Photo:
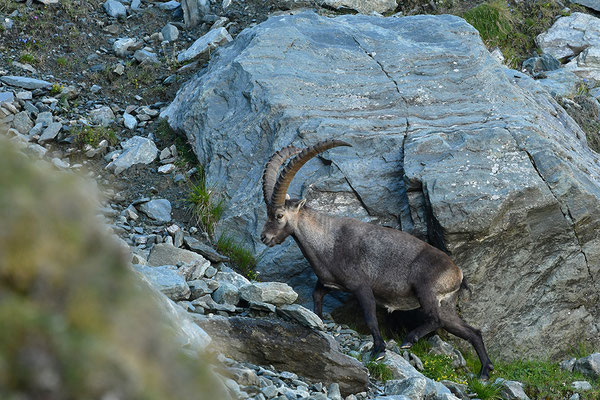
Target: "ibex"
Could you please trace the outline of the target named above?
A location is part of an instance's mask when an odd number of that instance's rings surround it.
[[[405,232],[348,218],[336,218],[313,210],[306,205],[306,199],[286,199],[288,188],[297,171],[314,156],[333,147],[351,145],[339,140],[327,140],[301,150],[293,146],[286,147],[274,154],[267,163],[263,175],[263,192],[267,210],[267,219],[261,237],[262,242],[270,247],[283,242],[289,235],[293,237],[318,278],[313,294],[314,312],[322,318],[322,298],[332,289],[342,290],[354,294],[362,309],[365,321],[373,337],[372,359],[378,359],[385,351],[385,343],[380,334],[376,317],[376,304],[383,306],[389,311],[421,309],[426,317],[426,322],[409,332],[400,348],[409,348],[423,336],[439,328],[443,329],[470,342],[475,349],[481,362],[480,378],[487,379],[493,367],[486,351],[480,331],[468,325],[457,314],[456,305],[459,289],[467,287],[461,269],[442,251]],[[278,176],[279,168],[291,157],[289,162]]]

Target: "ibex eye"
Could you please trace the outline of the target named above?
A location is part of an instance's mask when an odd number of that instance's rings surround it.
[[[277,214],[276,218],[278,219],[282,219],[283,218],[283,214]]]

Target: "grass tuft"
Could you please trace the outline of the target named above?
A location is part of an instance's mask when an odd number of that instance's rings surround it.
[[[35,64],[37,63],[37,59],[31,53],[27,53],[23,52],[19,57],[19,62],[26,64]]]
[[[225,209],[224,203],[224,199],[220,198],[213,188],[207,186],[206,178],[203,171],[199,171],[200,178],[194,183],[191,183],[190,190],[187,200],[191,213],[203,230],[211,237],[214,235],[216,226],[222,215]]]
[[[383,381],[391,380],[394,378],[392,370],[388,366],[383,363],[374,361],[369,361],[366,365],[369,372],[370,376],[378,380]]]
[[[475,378],[473,378],[468,380],[468,385],[470,390],[477,395],[476,397],[482,400],[501,400],[501,390],[502,386],[497,383],[487,382],[483,382]]]
[[[231,236],[226,234],[221,234],[217,241],[216,246],[217,250],[230,258],[233,265],[244,275],[249,279],[253,280],[257,280],[257,274],[255,270],[257,261],[252,251],[245,247]]]

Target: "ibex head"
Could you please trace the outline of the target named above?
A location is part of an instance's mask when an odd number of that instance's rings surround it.
[[[304,149],[300,149],[294,146],[288,146],[277,152],[271,157],[266,166],[263,175],[263,192],[267,210],[267,220],[264,226],[261,236],[263,243],[270,247],[283,242],[293,231],[296,226],[298,215],[307,200],[289,200],[287,190],[294,176],[305,163],[318,154],[331,148],[339,146],[352,146],[348,143],[338,140],[326,140]],[[278,170],[288,158],[295,156],[285,167],[277,178]]]

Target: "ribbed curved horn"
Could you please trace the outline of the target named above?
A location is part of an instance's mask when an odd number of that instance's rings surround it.
[[[326,140],[304,149],[289,162],[282,171],[277,181],[274,186],[270,205],[274,207],[284,206],[285,202],[285,197],[289,186],[294,176],[303,165],[316,155],[331,148],[341,146],[352,146],[344,141],[336,140]]]
[[[276,182],[278,173],[281,165],[291,157],[301,152],[303,150],[292,145],[290,145],[274,153],[266,165],[263,174],[263,192],[266,205],[268,206],[271,200],[274,186]]]

